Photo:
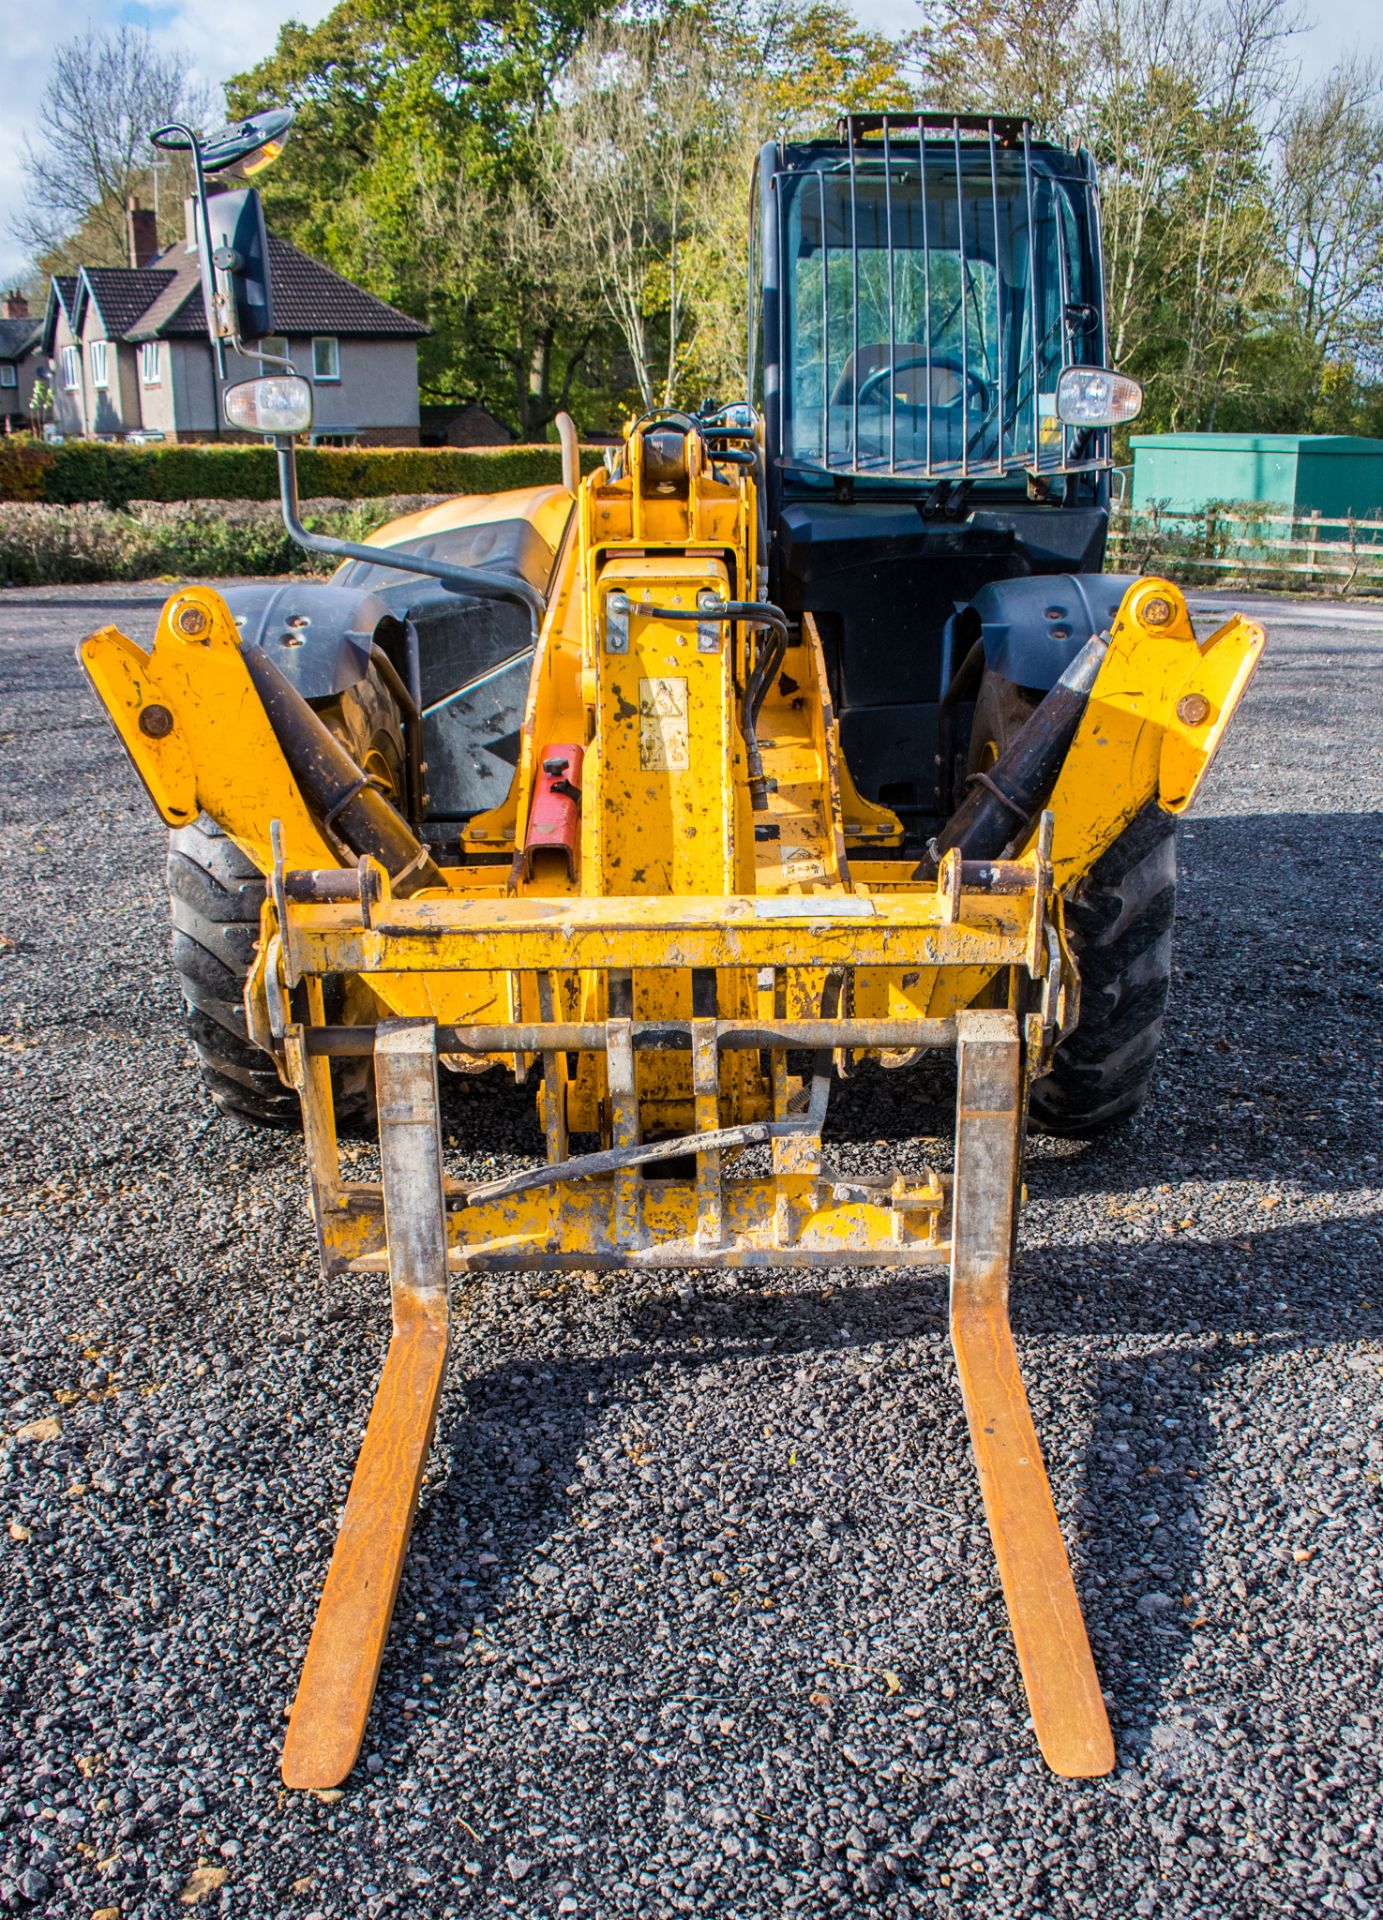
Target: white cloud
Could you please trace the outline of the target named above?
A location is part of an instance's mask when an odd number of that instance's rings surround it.
[[[273,51],[279,29],[289,18],[315,23],[329,11],[333,0],[236,0],[232,8],[223,0],[170,0],[170,4],[140,4],[138,0],[99,0],[81,13],[75,9],[62,15],[62,37],[73,37],[90,28],[99,31],[127,22],[148,26],[162,46],[184,50],[201,79],[217,87]],[[22,153],[25,134],[32,136],[54,46],[53,19],[38,7],[21,9],[17,3],[5,6],[5,58],[0,63],[0,281],[7,284],[26,269],[25,253],[8,231],[9,219],[23,199]]]
[[[280,26],[291,17],[315,23],[329,11],[333,0],[236,0],[233,8],[224,0],[96,0],[82,15],[74,11],[63,16],[64,35],[111,27],[123,20],[148,25],[162,44],[183,48],[204,80],[217,85],[272,52]],[[21,160],[24,135],[33,129],[53,47],[52,20],[41,8],[12,2],[5,7],[5,57],[0,62],[0,282],[14,278],[26,265],[22,251],[7,232],[8,216],[23,197]],[[1362,19],[1356,10],[1339,8],[1318,0],[1322,18],[1292,44],[1306,78],[1321,74],[1346,53],[1383,56],[1383,18],[1370,8]],[[854,11],[865,24],[899,34],[918,27],[920,16],[916,0],[853,0]]]

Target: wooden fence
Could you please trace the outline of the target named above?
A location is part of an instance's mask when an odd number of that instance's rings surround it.
[[[1112,570],[1161,573],[1186,584],[1243,582],[1255,587],[1319,591],[1338,595],[1383,594],[1383,515],[1329,519],[1316,512],[1295,517],[1270,513],[1251,504],[1214,505],[1197,512],[1174,512],[1155,504],[1135,511],[1121,503],[1112,508],[1108,565]]]

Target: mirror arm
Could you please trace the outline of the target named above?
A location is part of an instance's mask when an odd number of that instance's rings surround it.
[[[488,598],[504,598],[520,604],[529,614],[531,635],[535,645],[546,608],[545,596],[523,579],[395,552],[387,547],[372,546],[311,533],[301,524],[295,456],[292,439],[284,434],[272,436],[277,458],[282,516],[290,537],[307,551],[436,578],[457,589]]]
[[[151,139],[156,146],[161,144],[156,135],[172,132],[182,135],[192,156],[196,207],[203,263],[203,289],[215,288],[215,275],[211,257],[211,238],[208,204],[200,138],[192,128],[184,123],[171,122],[154,130]],[[226,374],[223,342],[215,330],[213,313],[207,313],[205,317],[218,383],[224,384]]]

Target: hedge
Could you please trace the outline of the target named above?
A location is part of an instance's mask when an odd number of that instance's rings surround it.
[[[116,509],[138,501],[272,501],[278,496],[276,461],[270,446],[244,443],[177,443],[143,446],[74,439],[52,447],[30,438],[0,439],[0,500],[72,504],[92,501]],[[302,496],[362,499],[418,494],[485,493],[561,481],[560,448],[546,445],[474,449],[432,448],[300,448],[298,455],[299,485]],[[600,449],[582,449],[583,472],[600,464]]]
[[[121,581],[331,572],[336,562],[306,553],[287,537],[276,503],[233,502],[229,503],[142,503],[115,509],[89,502],[64,507],[47,503],[0,503],[0,587]],[[309,529],[359,541],[393,517],[436,503],[437,495],[393,497],[359,502],[325,499],[305,501],[301,512]]]

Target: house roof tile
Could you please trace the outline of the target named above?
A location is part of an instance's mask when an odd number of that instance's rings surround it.
[[[19,360],[38,340],[42,330],[42,321],[31,317],[19,318],[0,317],[0,360]]]
[[[60,275],[53,277],[50,281],[42,327],[42,349],[48,354],[55,352],[58,313],[66,315],[70,321],[77,285],[77,276]]]
[[[151,266],[144,268],[83,267],[79,276],[81,287],[77,300],[78,311],[73,320],[79,328],[86,297],[93,301],[110,338],[121,340],[129,338],[133,329],[169,280],[170,273]]]
[[[420,338],[428,333],[428,327],[349,281],[276,235],[268,236],[272,277],[275,331],[281,334],[328,334],[379,337]],[[130,332],[129,338],[204,336],[205,322],[197,257],[180,244],[159,257],[155,270],[170,276]]]
[[[42,326],[42,349],[47,355],[55,352],[58,316],[65,316],[70,327],[75,304],[78,282],[78,275],[58,275],[50,280]]]
[[[134,342],[163,337],[206,337],[198,257],[179,241],[145,268],[84,267],[76,276],[55,276],[42,332],[49,351],[59,304],[76,331],[80,328],[87,299],[93,301],[110,338]],[[268,236],[273,281],[275,329],[280,334],[319,334],[417,339],[430,332],[425,325],[328,268],[278,236]]]

